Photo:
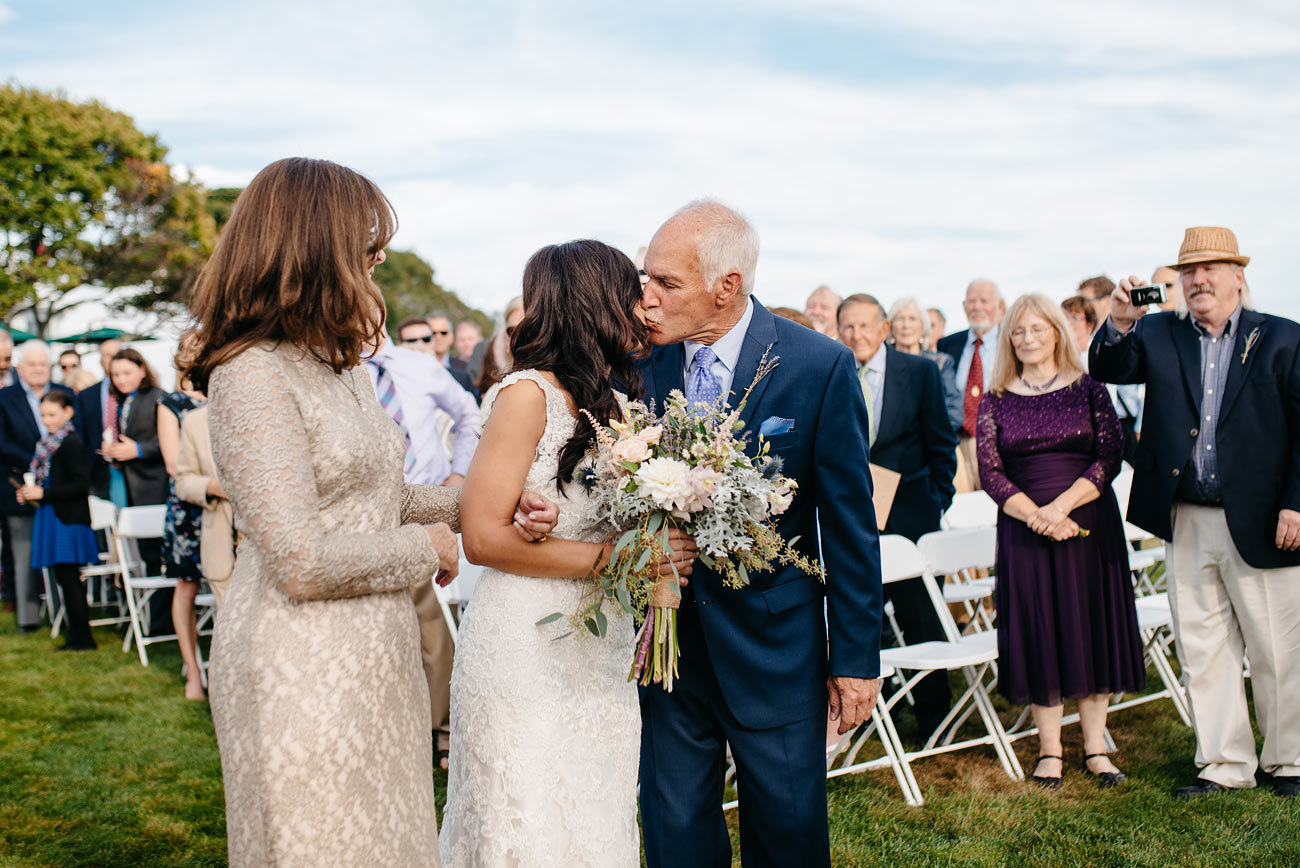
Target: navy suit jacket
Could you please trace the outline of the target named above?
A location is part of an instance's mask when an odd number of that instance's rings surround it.
[[[30,469],[30,463],[41,435],[39,426],[28,402],[26,393],[21,383],[15,381],[13,385],[0,389],[0,451],[8,479],[21,484],[23,473]],[[25,514],[33,512],[29,505],[19,505],[16,496],[16,488],[8,482],[0,483],[0,511],[9,514]],[[49,389],[73,394],[71,390],[59,384],[50,384]]]
[[[939,529],[941,516],[951,503],[955,489],[957,437],[949,421],[941,375],[937,365],[922,356],[905,354],[885,344],[884,350],[887,354],[881,410],[876,441],[870,449],[873,463],[902,474],[886,526],[886,532],[900,534],[914,541],[925,534]]]
[[[104,380],[78,392],[75,399],[76,417],[76,428],[85,447],[92,494],[108,500],[110,485],[109,465],[97,452],[102,443],[102,433],[104,428],[102,391]]]
[[[1225,514],[1232,540],[1243,559],[1254,568],[1267,569],[1300,565],[1300,552],[1286,552],[1275,547],[1278,512],[1282,509],[1300,510],[1300,325],[1284,318],[1242,309],[1215,435]],[[1127,520],[1168,541],[1172,538],[1171,510],[1181,474],[1192,472],[1190,461],[1201,418],[1200,352],[1197,332],[1190,321],[1169,311],[1145,316],[1113,346],[1104,345],[1105,330],[1099,330],[1089,350],[1091,376],[1109,383],[1147,383],[1141,438],[1134,457],[1134,475]],[[1247,354],[1245,344],[1256,329],[1259,336]]]
[[[937,351],[952,357],[954,368],[959,364],[962,353],[969,336],[969,329],[962,330],[945,336],[939,339],[936,344]],[[964,388],[964,384],[958,384],[959,388]]]
[[[868,465],[867,416],[852,354],[841,344],[771,313],[756,301],[734,376],[730,402],[734,407],[754,377],[765,350],[781,361],[755,388],[741,416],[750,435],[749,452],[757,450],[757,431],[770,416],[793,420],[792,430],[765,438],[799,488],[789,510],[779,519],[779,532],[788,539],[799,537],[798,550],[823,561],[827,574],[826,585],[789,565],[769,573],[750,573],[750,586],[740,590],[724,588],[718,574],[697,564],[684,595],[684,605],[696,604],[715,674],[730,711],[744,727],[766,729],[825,714],[827,676],[874,678],[878,676],[882,598],[879,546]],[[657,348],[641,365],[647,395],[661,404],[672,389],[684,390],[685,353],[682,343]]]

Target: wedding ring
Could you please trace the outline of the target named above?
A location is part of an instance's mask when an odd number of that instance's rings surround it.
[[[539,543],[549,538],[549,534],[547,533],[539,537],[532,542]]]

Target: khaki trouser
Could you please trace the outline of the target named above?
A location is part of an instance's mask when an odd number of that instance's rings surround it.
[[[1169,560],[1171,579],[1168,585],[1179,658],[1197,740],[1195,759],[1200,777],[1231,788],[1255,787],[1255,771],[1260,764],[1271,775],[1300,776],[1300,567],[1263,570],[1245,564],[1232,542],[1222,508],[1175,503],[1173,544]],[[1265,739],[1258,763],[1250,724],[1243,673],[1243,654],[1249,658],[1257,722]]]
[[[450,683],[454,654],[454,643],[438,602],[432,581],[427,581],[411,587],[411,594],[419,622],[422,662],[429,688],[432,725],[438,739],[437,749],[446,749],[448,745],[450,697]]]
[[[959,436],[958,447],[956,451],[957,467],[954,482],[956,493],[982,490],[976,448],[976,438],[968,436],[963,431]]]

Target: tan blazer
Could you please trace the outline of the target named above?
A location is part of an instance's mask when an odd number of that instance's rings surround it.
[[[201,568],[219,604],[234,566],[235,555],[232,508],[228,499],[208,497],[208,483],[217,476],[209,437],[208,410],[204,406],[186,414],[181,425],[180,442],[175,479],[175,490],[179,498],[204,508],[201,519],[200,546]]]

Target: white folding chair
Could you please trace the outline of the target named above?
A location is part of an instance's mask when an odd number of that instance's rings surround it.
[[[88,501],[92,530],[104,533],[107,540],[108,551],[99,553],[100,563],[82,566],[80,570],[81,577],[85,583],[85,592],[89,607],[117,608],[117,615],[89,620],[89,626],[102,626],[128,623],[130,619],[126,605],[120,596],[109,594],[110,579],[117,579],[121,572],[114,556],[113,536],[115,532],[116,507],[112,502],[90,495]],[[51,638],[59,636],[66,613],[61,589],[45,569],[46,600],[51,622]]]
[[[1150,595],[1138,597],[1136,603],[1139,632],[1143,640],[1145,657],[1164,685],[1162,690],[1127,698],[1118,695],[1109,707],[1112,711],[1168,697],[1185,725],[1192,726],[1185,693],[1168,657],[1168,642],[1172,636],[1172,615],[1167,596],[1164,592]]]
[[[458,574],[456,578],[444,588],[440,588],[440,600],[445,600],[448,607],[454,607],[458,616],[469,603],[472,598],[474,590],[485,567],[473,564],[463,558],[460,561]]]
[[[986,630],[967,636],[961,635],[918,548],[909,540],[899,535],[885,535],[880,538],[882,578],[885,583],[923,577],[933,608],[943,627],[947,641],[929,641],[881,651],[881,664],[910,674],[901,688],[888,699],[878,703],[877,707],[886,714],[911,691],[920,680],[932,672],[962,671],[968,688],[956,701],[941,724],[920,749],[913,751],[900,750],[899,759],[904,765],[919,758],[976,746],[991,745],[1007,774],[1014,780],[1024,780],[1024,775],[988,693],[985,678],[997,657],[996,630]],[[968,704],[972,705],[984,725],[985,735],[957,741],[958,725]]]
[[[979,527],[996,526],[998,515],[998,506],[988,494],[981,490],[954,494],[952,503],[940,522],[943,528]]]
[[[179,638],[173,633],[165,635],[149,635],[148,603],[157,591],[175,587],[177,580],[159,576],[145,576],[140,564],[137,545],[139,540],[161,538],[166,512],[165,504],[123,508],[118,514],[115,538],[115,545],[130,618],[130,627],[124,640],[123,651],[129,651],[131,644],[135,642],[142,665],[149,666],[146,645],[175,640]]]
[[[994,578],[976,576],[978,571],[991,571],[995,565],[996,551],[996,526],[945,529],[927,534],[918,539],[917,546],[932,575],[938,579],[946,575],[950,580],[942,585],[942,592],[945,603],[961,605],[969,617],[968,630],[993,629],[993,615],[984,604],[993,594]]]

